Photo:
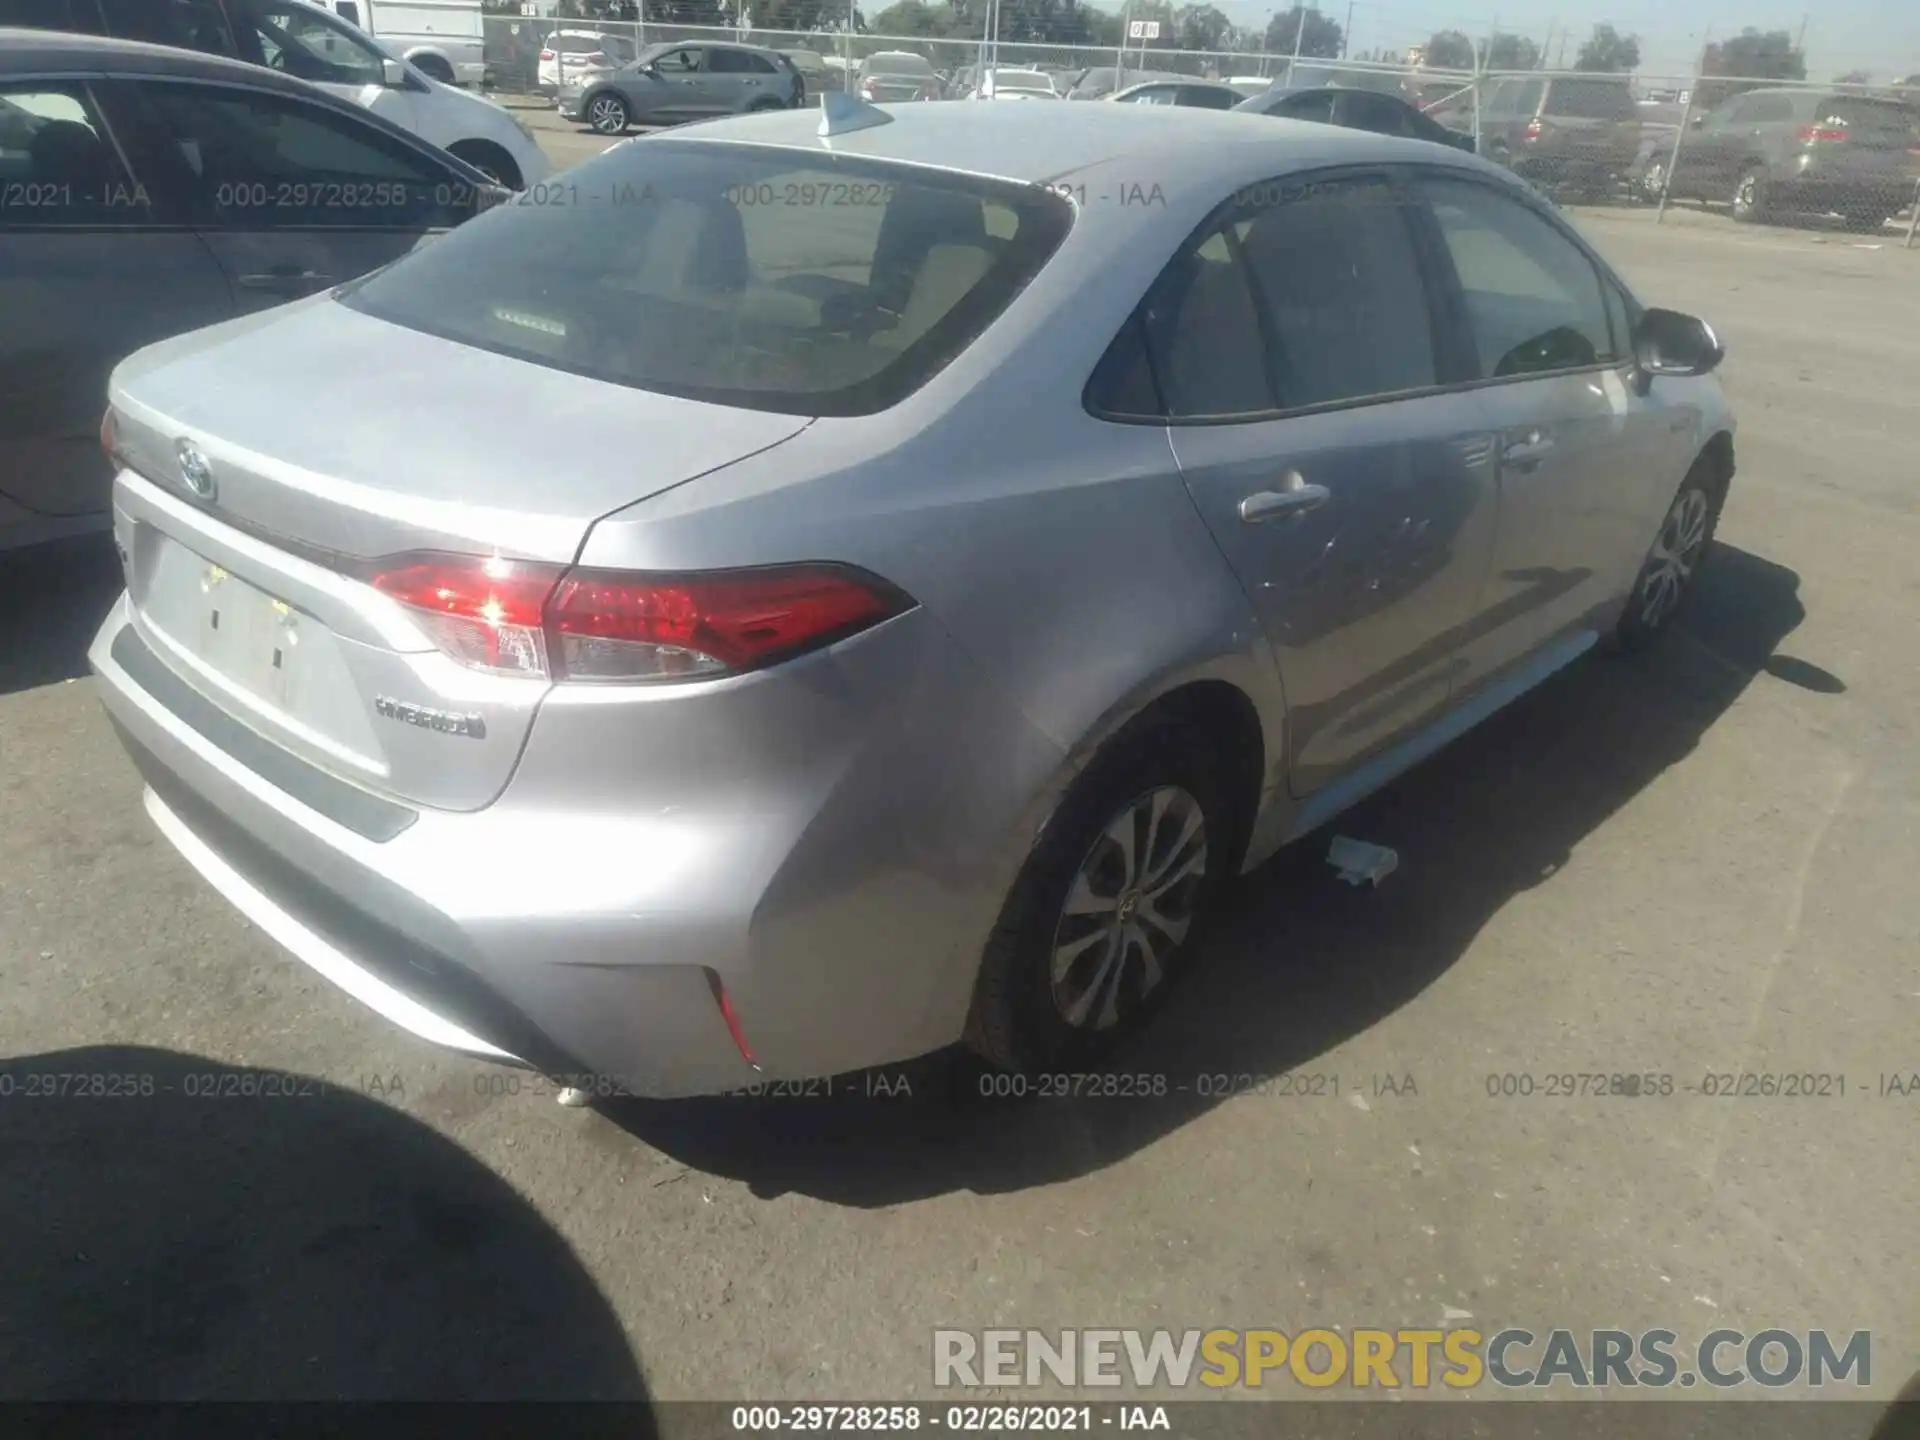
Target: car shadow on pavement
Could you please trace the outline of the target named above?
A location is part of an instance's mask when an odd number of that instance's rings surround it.
[[[87,675],[86,652],[97,629],[124,585],[120,562],[111,537],[103,535],[60,541],[0,554],[0,695]]]
[[[241,1068],[159,1048],[99,1046],[0,1060],[0,1331],[7,1354],[0,1394],[14,1400],[646,1400],[644,1384],[619,1320],[562,1237],[510,1186],[446,1137],[353,1087]],[[653,1428],[646,1408],[620,1406],[621,1433],[645,1440]]]
[[[1804,618],[1795,572],[1722,543],[1701,575],[1676,634],[1639,656],[1596,655],[1577,663],[1339,821],[1341,831],[1396,848],[1403,868],[1379,890],[1350,890],[1324,863],[1327,835],[1309,836],[1237,884],[1181,991],[1138,1039],[1105,1068],[1114,1075],[1271,1076],[1293,1073],[1411,1001],[1456,961],[1495,913],[1565,864],[1580,841],[1672,765],[1683,762]],[[982,1099],[982,1070],[955,1051],[885,1072],[836,1080],[833,1097],[620,1101],[603,1109],[605,1119],[692,1167],[742,1180],[763,1196],[795,1191],[853,1206],[888,1205],[958,1189],[992,1193],[1061,1181],[1120,1160],[1218,1104],[1193,1088],[1158,1099]]]

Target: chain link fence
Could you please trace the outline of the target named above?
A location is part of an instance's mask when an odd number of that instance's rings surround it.
[[[1295,88],[1327,86],[1393,95],[1447,128],[1475,136],[1480,153],[1518,173],[1561,203],[1648,206],[1660,224],[1714,212],[1744,223],[1824,228],[1915,245],[1920,208],[1920,85],[1881,86],[1687,74],[1602,73],[1567,70],[1450,70],[1305,58],[1260,52],[1020,44],[993,46],[994,64],[1042,70],[1061,93],[1096,99],[1139,80],[1193,76],[1239,83],[1253,94],[1260,81]],[[826,30],[805,32],[489,15],[486,21],[486,61],[493,90],[535,103],[591,70],[630,62],[646,46],[665,43],[745,42],[795,54],[811,91],[854,87],[862,61],[885,52],[909,52],[928,62],[948,99],[964,95],[983,56],[981,42]]]

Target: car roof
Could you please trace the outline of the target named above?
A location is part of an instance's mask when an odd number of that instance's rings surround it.
[[[1437,160],[1433,144],[1321,124],[1194,107],[1062,106],[1041,126],[1020,106],[907,104],[874,106],[892,122],[820,137],[820,109],[769,111],[691,126],[675,133],[688,141],[746,143],[896,161],[1023,183],[1050,182],[1103,163],[1125,160],[1127,180],[1168,189],[1239,183],[1247,174],[1276,176],[1310,166]],[[1460,153],[1458,159],[1496,174],[1497,168]]]
[[[293,77],[235,59],[175,47],[55,31],[0,28],[0,77],[34,74],[102,72],[244,82],[262,89],[278,90],[309,98],[326,93]]]

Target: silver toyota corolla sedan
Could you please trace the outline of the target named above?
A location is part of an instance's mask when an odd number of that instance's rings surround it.
[[[833,95],[829,113],[768,113],[619,145],[566,177],[566,199],[506,206],[331,294],[154,345],[118,367],[105,424],[128,587],[92,647],[105,701],[145,779],[152,820],[218,891],[296,956],[409,1031],[460,1050],[643,1093],[683,1095],[855,1070],[967,1040],[998,1065],[1045,1068],[1091,1058],[1153,1011],[1223,884],[1339,813],[1604,639],[1638,644],[1665,627],[1709,545],[1733,472],[1732,421],[1712,374],[1722,350],[1704,322],[1644,305],[1562,218],[1504,172],[1465,153],[1355,131],[1198,109],[1064,106],[1039,128],[1019,106],[873,108]]]

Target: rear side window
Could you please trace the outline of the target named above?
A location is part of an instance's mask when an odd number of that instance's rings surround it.
[[[759,56],[743,51],[717,49],[712,51],[709,68],[713,73],[775,73],[776,67]]]
[[[872,414],[897,403],[944,368],[995,319],[1050,258],[1071,225],[1071,206],[1046,190],[863,160],[752,146],[654,140],[615,148],[571,173],[562,193],[580,204],[528,203],[506,205],[351,287],[339,300],[371,316],[485,350],[631,387],[777,413],[841,416]]]
[[[1795,118],[1795,97],[1787,95],[1765,95],[1749,97],[1740,118],[1745,123],[1760,123],[1789,121]]]
[[[1625,83],[1593,79],[1556,80],[1549,89],[1544,113],[1551,116],[1609,120],[1636,120],[1640,115],[1629,88]]]

